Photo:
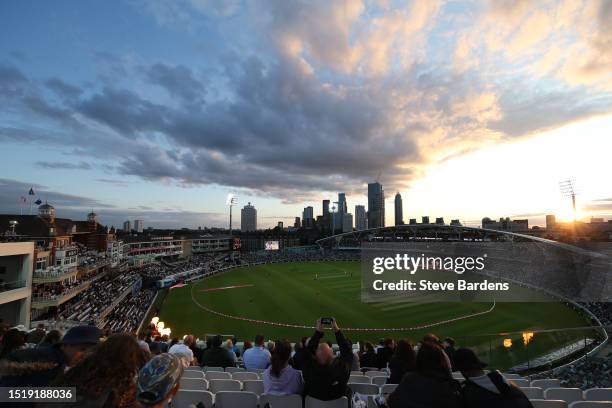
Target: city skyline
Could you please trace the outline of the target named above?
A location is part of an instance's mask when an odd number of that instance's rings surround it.
[[[210,2],[185,0],[171,3],[151,1],[82,4],[75,2],[28,4],[13,2],[0,3],[0,102],[5,108],[0,114],[0,213],[19,213],[21,199],[33,187],[37,199],[48,200],[62,217],[84,219],[93,208],[102,223],[119,227],[127,220],[143,219],[145,226],[176,228],[206,226],[226,227],[229,219],[224,197],[230,192],[239,196],[238,209],[251,202],[258,208],[258,226],[273,227],[280,221],[289,226],[310,205],[321,215],[321,199],[336,201],[338,192],[346,193],[348,208],[367,204],[367,184],[378,180],[388,193],[384,207],[393,208],[393,196],[398,190],[404,200],[403,221],[427,215],[477,225],[482,217],[530,218],[530,225],[544,225],[544,214],[555,214],[562,220],[572,216],[569,201],[559,192],[559,181],[574,179],[578,189],[579,218],[612,216],[612,192],[609,186],[608,152],[612,150],[612,53],[605,46],[612,38],[612,8],[604,1],[577,2],[560,1],[537,5],[520,2],[414,2],[401,7],[393,2],[365,3],[358,1],[300,3],[290,7],[284,2]],[[385,225],[394,225],[394,211],[386,210]]]

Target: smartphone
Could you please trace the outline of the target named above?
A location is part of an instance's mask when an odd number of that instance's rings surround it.
[[[334,319],[331,317],[322,317],[321,320],[321,324],[326,325],[330,325],[332,324]]]

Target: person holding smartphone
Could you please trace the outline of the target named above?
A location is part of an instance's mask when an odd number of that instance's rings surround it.
[[[350,345],[339,328],[335,318],[322,318],[316,321],[316,329],[306,346],[303,361],[302,373],[304,380],[304,393],[314,398],[327,401],[346,396],[350,399],[351,391],[347,386],[354,357]],[[336,341],[340,349],[340,355],[335,358],[332,348],[326,343],[320,341],[324,335],[324,328],[328,324],[335,334]]]

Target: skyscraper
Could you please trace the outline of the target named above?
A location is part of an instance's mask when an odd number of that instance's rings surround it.
[[[138,220],[134,220],[134,230],[138,233],[142,233],[144,230],[144,221],[142,220],[136,219]]]
[[[384,191],[382,185],[378,182],[368,183],[368,228],[379,228],[385,226],[385,206]]]
[[[355,226],[356,230],[363,230],[367,229],[367,220],[365,206],[361,205],[356,205],[355,208]]]
[[[304,208],[303,212],[302,223],[303,227],[308,228],[313,228],[314,224],[314,210],[312,206],[308,206]]]
[[[329,212],[330,200],[327,199],[322,201],[322,214],[324,217],[329,214]]]
[[[347,207],[346,197],[345,193],[339,193],[338,196],[338,213],[346,213],[348,212]]]
[[[257,229],[257,212],[254,206],[250,202],[241,209],[241,232],[256,231]]]
[[[131,221],[128,220],[123,223],[123,231],[128,233],[131,232]]]
[[[395,225],[402,225],[404,224],[403,217],[403,205],[402,198],[399,192],[397,192],[395,196]]]

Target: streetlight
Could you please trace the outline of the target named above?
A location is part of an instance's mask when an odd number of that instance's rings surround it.
[[[233,205],[237,204],[237,197],[233,195],[235,194],[230,193],[229,195],[228,193],[226,200],[226,204],[229,205],[230,210],[229,219],[229,227],[230,235],[232,235],[232,209]]]

